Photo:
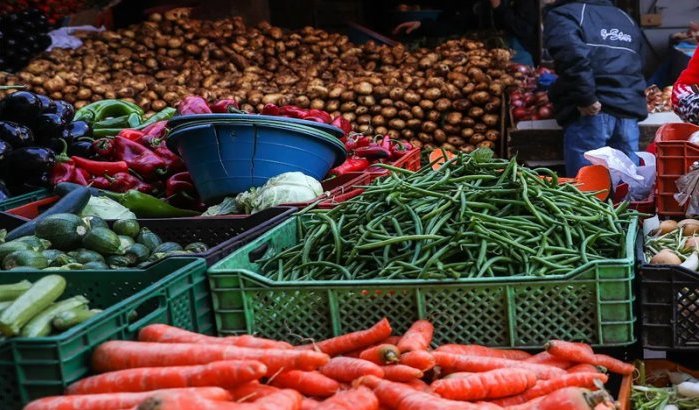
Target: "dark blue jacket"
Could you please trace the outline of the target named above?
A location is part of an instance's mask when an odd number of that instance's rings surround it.
[[[554,105],[554,114],[560,125],[566,125],[580,116],[577,107],[589,106],[598,100],[602,105],[602,111],[619,117],[643,119],[648,115],[644,93],[645,87],[642,56],[643,40],[640,30],[631,17],[607,0],[560,0],[545,11],[544,28],[544,43],[553,60],[559,78],[550,91],[550,97]]]

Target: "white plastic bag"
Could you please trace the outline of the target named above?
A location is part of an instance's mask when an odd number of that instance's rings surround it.
[[[83,44],[79,38],[72,36],[73,33],[81,31],[94,32],[101,32],[106,29],[103,27],[98,28],[88,25],[82,26],[72,26],[59,28],[48,33],[51,38],[52,43],[46,51],[50,51],[55,48],[70,49],[75,49],[79,47]]]
[[[609,147],[604,147],[598,149],[586,152],[583,156],[594,165],[600,165],[604,166],[609,170],[614,188],[623,183],[628,184],[629,188],[628,196],[624,200],[640,201],[647,199],[650,195],[655,184],[656,166],[655,155],[645,152],[636,152],[636,155],[643,161],[644,165],[638,166],[624,153],[616,149]]]

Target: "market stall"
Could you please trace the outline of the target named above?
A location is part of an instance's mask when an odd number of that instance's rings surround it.
[[[0,73],[0,410],[24,410],[465,409],[682,409],[698,406],[692,360],[672,355],[678,363],[644,360],[648,350],[692,354],[699,340],[695,316],[699,295],[699,222],[696,216],[698,127],[672,119],[669,89],[650,87],[646,93],[650,118],[645,133],[655,142],[657,160],[638,165],[606,148],[589,152],[593,162],[572,178],[559,178],[560,139],[547,89],[556,78],[554,70],[513,65],[511,49],[466,37],[452,38],[434,47],[409,47],[354,23],[351,27],[363,42],[355,45],[346,35],[311,26],[291,31],[265,23],[246,25],[240,17],[199,21],[188,8],[173,8],[121,29],[79,33],[76,48],[54,48]],[[38,24],[25,21],[32,13],[0,16],[0,29],[12,33],[3,44]]]

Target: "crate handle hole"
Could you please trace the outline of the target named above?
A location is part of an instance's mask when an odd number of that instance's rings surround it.
[[[264,243],[260,245],[260,246],[253,250],[249,252],[248,256],[250,264],[251,263],[255,263],[255,262],[263,257],[269,248],[269,244],[268,243]]]

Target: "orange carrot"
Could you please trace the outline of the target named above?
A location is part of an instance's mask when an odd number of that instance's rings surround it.
[[[250,402],[277,392],[279,391],[279,389],[269,385],[263,384],[258,381],[252,381],[236,387],[230,390],[229,391],[232,396],[233,401],[242,402]]]
[[[381,342],[390,336],[392,330],[388,319],[384,318],[369,329],[349,333],[309,345],[300,346],[295,349],[304,350],[314,349],[327,354],[332,357],[360,349],[364,349],[373,345]]]
[[[307,396],[326,397],[331,396],[340,389],[340,384],[336,381],[316,371],[309,372],[296,370],[292,370],[280,373],[273,377],[269,383],[271,385],[280,388],[288,388],[296,390],[302,394]]]
[[[597,380],[605,384],[609,376],[599,373],[572,373],[551,379],[538,381],[533,387],[521,394],[496,401],[495,402],[501,406],[505,406],[521,404],[539,397],[548,395],[558,390],[569,387],[594,388]]]
[[[320,368],[320,372],[324,375],[340,382],[350,383],[356,379],[368,375],[373,375],[379,377],[383,377],[384,373],[380,366],[365,360],[345,357],[336,357],[332,359],[325,365]]]
[[[147,391],[170,388],[193,387],[205,387],[209,386],[230,388],[240,384],[261,378],[267,372],[266,365],[256,361],[239,361],[232,360],[214,362],[204,365],[144,368],[130,369],[106,373],[89,377],[76,382],[66,388],[67,394],[95,394],[115,392],[132,392]]]
[[[401,336],[389,336],[389,337],[382,341],[381,343],[386,344],[397,345],[401,338]]]
[[[231,394],[225,390],[217,387],[197,387],[195,388],[165,389],[147,392],[129,393],[113,393],[47,397],[35,400],[25,406],[23,410],[107,410],[127,408],[131,408],[138,405],[146,399],[154,395],[197,395],[203,398],[216,401],[226,401],[231,399]]]
[[[529,370],[536,374],[538,379],[548,379],[559,375],[566,374],[565,370],[549,366],[530,363],[522,361],[513,360],[490,357],[484,357],[452,354],[443,352],[432,352],[437,364],[446,370],[476,372],[482,372],[502,368],[519,368]]]
[[[287,370],[314,370],[328,362],[329,356],[318,352],[275,349],[257,349],[223,345],[160,343],[121,341],[108,341],[97,347],[92,357],[93,369],[98,372],[102,372],[142,367],[160,367],[205,364],[215,361],[228,360],[258,360],[267,366],[268,377],[282,369]]]
[[[537,382],[536,374],[526,369],[510,368],[502,368],[472,375],[465,378],[437,380],[432,383],[433,391],[443,397],[448,399],[455,400],[472,401],[505,397],[523,393]]]
[[[379,365],[384,365],[398,362],[400,353],[396,346],[387,344],[382,344],[368,348],[362,351],[359,356],[360,359],[366,360]]]
[[[138,406],[137,410],[300,410],[303,397],[297,392],[293,390],[285,389],[262,398],[252,403],[240,403],[213,401],[204,399],[195,395],[183,396],[159,395],[153,396],[143,402]]]
[[[557,390],[546,396],[540,401],[534,403],[528,402],[529,406],[519,407],[518,410],[591,410],[600,401],[602,396],[598,396],[588,390],[577,387],[568,387]]]
[[[242,347],[259,348],[292,349],[291,345],[285,342],[282,342],[260,338],[248,335],[223,337],[215,337],[199,334],[175,327],[163,324],[154,324],[145,327],[140,330],[138,336],[138,341],[149,342],[172,343],[191,343],[222,344]]]
[[[442,378],[442,379],[446,379],[465,378],[473,375],[478,373],[468,372],[455,372],[449,374]]]
[[[598,367],[588,364],[579,364],[574,366],[567,369],[568,374],[569,373],[602,373]]]
[[[397,344],[397,346],[401,353],[420,350],[426,350],[429,348],[433,338],[434,326],[429,321],[423,320],[418,320],[412,324]]]
[[[627,363],[606,355],[600,354],[595,354],[595,361],[594,365],[599,366],[606,368],[609,372],[618,374],[623,375],[629,375],[634,372],[635,368],[632,364]]]
[[[552,355],[561,359],[577,363],[583,363],[594,364],[595,360],[594,357],[594,353],[590,347],[581,343],[577,343],[558,340],[552,340],[545,344],[546,351]]]
[[[367,376],[359,379],[358,384],[367,386],[372,389],[383,407],[399,410],[481,410],[500,409],[499,406],[484,404],[474,404],[449,400],[427,393],[416,390],[403,384],[380,379],[372,376]]]
[[[397,382],[407,382],[414,379],[419,379],[424,376],[423,372],[418,369],[413,368],[405,365],[395,364],[396,365],[382,366],[384,373],[384,379]]]
[[[417,350],[419,351],[414,351],[405,353],[400,356],[399,363],[408,366],[415,368],[421,371],[425,372],[433,368],[436,363],[435,359],[431,353],[424,351]]]
[[[469,345],[448,344],[437,347],[436,351],[456,354],[503,358],[513,360],[524,360],[533,356],[525,351],[517,350],[505,350],[495,349],[479,345]]]
[[[554,356],[547,352],[548,351],[544,351],[539,353],[524,360],[526,362],[531,363],[542,364],[560,368],[565,369],[569,368],[572,364],[571,362]]]
[[[320,402],[314,399],[306,397],[304,397],[302,401],[301,406],[299,410],[314,410],[319,406]]]
[[[373,392],[364,386],[359,386],[357,388],[337,393],[332,397],[327,399],[319,404],[314,410],[379,410],[379,401]]]
[[[402,383],[416,390],[423,392],[432,393],[432,389],[430,385],[427,384],[427,383],[420,379],[412,379],[412,380]]]
[[[539,405],[544,399],[546,397],[540,397],[535,399],[534,399],[522,404],[509,406],[504,407],[504,409],[509,410],[537,410]]]

